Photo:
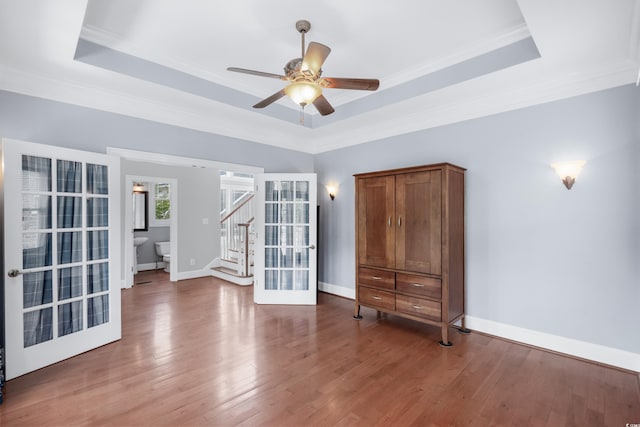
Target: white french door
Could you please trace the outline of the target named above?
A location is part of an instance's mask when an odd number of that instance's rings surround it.
[[[119,339],[121,335],[120,290],[120,210],[119,159],[111,156],[13,140],[2,140],[2,165],[4,200],[4,253],[6,368],[7,380]]]
[[[316,260],[317,216],[316,205],[317,187],[315,174],[260,174],[255,176],[256,184],[256,231],[254,251],[254,302],[261,304],[296,304],[315,305],[317,299]]]

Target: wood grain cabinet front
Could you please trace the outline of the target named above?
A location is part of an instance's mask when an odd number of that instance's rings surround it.
[[[465,332],[464,289],[464,168],[447,163],[366,173],[355,175],[356,207],[356,297],[354,318],[360,319],[360,305],[439,326],[441,330],[441,345],[450,346],[447,328],[460,321],[460,331]]]

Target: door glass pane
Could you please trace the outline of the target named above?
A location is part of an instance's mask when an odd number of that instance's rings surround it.
[[[63,268],[58,270],[58,300],[63,300],[77,297],[82,295],[82,267],[78,266],[79,267]]]
[[[22,191],[31,191],[50,192],[52,188],[51,181],[51,159],[31,156],[22,155]]]
[[[88,299],[88,320],[87,318],[88,327],[93,327],[105,323],[109,322],[109,299],[108,295],[103,295],[95,297]]]
[[[50,340],[53,338],[52,329],[52,317],[53,309],[51,307],[43,309],[27,312],[23,314],[24,338],[24,347],[28,347],[42,342]]]
[[[299,247],[302,246],[309,246],[309,228],[308,226],[298,225],[299,226],[295,226],[295,246]]]
[[[278,288],[278,271],[276,270],[266,270],[265,273],[265,289],[268,290],[277,290]]]
[[[82,227],[82,197],[61,196],[57,196],[57,214],[58,228],[78,228]]]
[[[308,201],[309,199],[309,182],[307,181],[296,181],[296,191],[295,196],[296,196],[295,200],[298,201]]]
[[[87,260],[93,260],[104,259],[108,258],[108,230],[102,230],[100,231],[91,231],[87,232]]]
[[[25,269],[43,267],[52,265],[52,233],[23,233],[23,268]]]
[[[87,227],[104,227],[108,226],[108,198],[95,198],[91,197],[87,199]]]
[[[23,196],[22,225],[23,230],[29,230],[50,229],[52,225],[51,204],[51,196],[46,195],[24,194]]]
[[[266,204],[265,205],[265,223],[277,223],[278,221],[278,205],[273,203],[268,203]]]
[[[280,233],[281,245],[284,245],[291,246],[294,244],[293,235],[294,235],[293,230],[293,226],[280,226]]]
[[[295,272],[295,290],[308,290],[309,288],[309,271],[307,270],[298,270],[296,271]]]
[[[281,181],[280,184],[280,201],[293,201],[294,189],[294,182],[292,181]]]
[[[265,267],[270,268],[277,268],[278,266],[278,248],[266,248],[265,251]]]
[[[281,271],[280,280],[280,290],[293,290],[293,271],[291,270],[283,270]]]
[[[270,225],[265,227],[265,245],[268,246],[278,245],[279,244],[278,233],[278,226],[272,226]]]
[[[70,303],[64,304],[58,306],[58,336],[62,336],[83,330],[82,322],[83,314],[82,301],[75,301]]]
[[[108,263],[101,263],[97,264],[87,265],[87,282],[88,294],[91,294],[99,292],[107,291],[109,283],[109,274]]]
[[[295,222],[298,223],[303,223],[305,224],[309,222],[309,205],[306,203],[296,203],[295,206]]]
[[[298,268],[308,268],[309,266],[309,251],[308,247],[303,249],[296,249],[295,256],[295,267]]]
[[[57,191],[61,192],[82,193],[82,163],[78,162],[62,160],[57,160]]]
[[[278,182],[274,181],[265,181],[265,200],[268,201],[277,201],[278,199]]]
[[[293,223],[293,204],[291,203],[287,203],[285,204],[281,204],[280,207],[280,223]]]
[[[283,268],[292,268],[293,266],[293,249],[291,248],[287,248],[285,249],[281,249],[280,252],[280,267]]]
[[[58,256],[58,263],[63,264],[81,262],[82,260],[82,232],[57,232],[58,244],[57,243]]]
[[[50,303],[52,302],[52,271],[50,270],[37,272],[27,273],[23,273],[23,308],[27,308]]]
[[[107,166],[87,163],[87,193],[92,194],[108,194],[108,170]]]

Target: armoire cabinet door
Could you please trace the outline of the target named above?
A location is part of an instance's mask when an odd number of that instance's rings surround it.
[[[441,275],[442,240],[442,172],[438,170],[418,172],[396,175],[396,216],[395,220],[396,240],[395,268],[402,270]]]
[[[359,180],[358,197],[358,232],[359,264],[363,265],[395,268],[395,240],[394,203],[395,181],[394,176],[384,176],[382,177],[373,177]]]

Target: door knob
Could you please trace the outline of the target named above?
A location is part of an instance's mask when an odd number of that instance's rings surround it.
[[[316,248],[315,245],[311,244],[310,246],[309,244],[309,249],[313,249],[312,250]]]
[[[22,272],[16,269],[12,269],[8,271],[8,277],[13,278],[17,277],[18,275],[22,274]]]

